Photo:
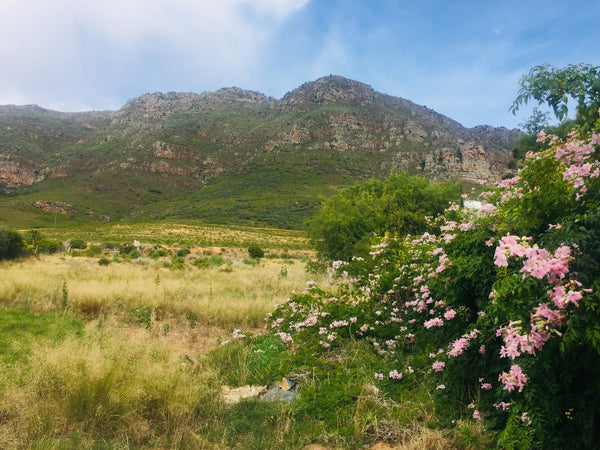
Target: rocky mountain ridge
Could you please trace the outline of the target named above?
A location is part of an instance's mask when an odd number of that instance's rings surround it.
[[[483,126],[468,129],[451,119],[408,100],[380,93],[365,84],[337,76],[328,76],[304,84],[278,100],[254,91],[231,87],[204,93],[152,93],[131,99],[118,111],[63,113],[34,106],[0,106],[0,192],[13,198],[71,203],[101,215],[124,218],[159,201],[180,199],[178,209],[186,209],[183,198],[191,192],[206,191],[203,195],[238,197],[260,186],[261,195],[275,198],[288,191],[288,202],[295,202],[290,177],[306,183],[294,190],[308,205],[308,192],[324,194],[367,177],[384,176],[392,170],[407,170],[438,180],[452,179],[473,183],[480,179],[498,180],[506,173],[519,131]]]

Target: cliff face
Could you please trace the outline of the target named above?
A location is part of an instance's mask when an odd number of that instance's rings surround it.
[[[292,168],[295,172],[310,171],[321,174],[320,182],[335,186],[351,184],[361,178],[386,175],[392,169],[407,170],[438,180],[498,180],[506,171],[519,131],[483,126],[468,129],[437,112],[404,99],[379,93],[362,83],[333,75],[306,83],[277,100],[256,92],[232,87],[209,93],[153,93],[129,100],[119,111],[61,113],[34,106],[0,106],[0,192],[13,195],[23,192],[42,192],[77,182],[77,200],[86,192],[113,195],[115,204],[151,203],[151,198],[133,201],[143,191],[158,190],[172,198],[212,185],[228,177],[243,177],[251,173],[259,177]],[[122,188],[135,178],[137,185],[128,187],[133,198],[123,194]]]

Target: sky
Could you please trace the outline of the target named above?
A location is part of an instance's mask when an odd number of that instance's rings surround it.
[[[518,92],[520,78],[537,65],[548,63],[558,67],[581,63],[600,65],[600,0],[173,0],[0,0],[0,104],[34,104],[60,111],[118,110],[127,100],[149,92],[204,92],[234,86],[279,98],[304,83],[332,73],[365,83],[381,93],[402,97],[435,110],[469,127],[484,125],[516,127],[528,120],[530,106],[514,115],[508,111]]]

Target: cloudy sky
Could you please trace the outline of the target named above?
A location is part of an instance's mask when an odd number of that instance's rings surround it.
[[[201,92],[236,86],[279,98],[303,83],[332,73],[369,84],[376,90],[427,106],[470,127],[480,124],[514,127],[528,119],[526,110],[514,116],[507,111],[517,93],[519,78],[537,64],[549,63],[560,67],[583,62],[600,66],[600,0],[175,0],[0,0],[0,104],[32,104],[63,111],[119,109],[127,100],[147,92]]]

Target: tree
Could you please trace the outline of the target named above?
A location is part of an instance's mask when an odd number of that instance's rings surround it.
[[[431,182],[425,177],[409,175],[406,171],[390,175],[384,179],[372,179],[341,191],[337,194],[324,200],[315,216],[308,223],[309,233],[318,251],[327,258],[346,260],[353,256],[363,255],[367,252],[371,233],[383,234],[387,231],[403,236],[407,234],[418,234],[431,230],[426,217],[442,213],[452,201],[459,201],[461,192],[460,183],[448,182],[441,184]]]
[[[551,107],[559,120],[566,118],[568,113],[567,103],[570,97],[577,102],[576,117],[580,125],[587,124],[591,126],[599,119],[600,97],[600,67],[587,64],[569,65],[561,69],[548,64],[533,67],[528,75],[524,75],[520,81],[520,88],[517,96],[510,109],[515,114],[519,107],[526,104],[532,99],[537,100],[539,104],[545,103]]]
[[[25,248],[25,244],[22,237],[20,233],[14,230],[0,228],[0,259],[13,259],[19,256],[23,253]]]
[[[540,131],[544,130],[548,127],[549,123],[550,115],[548,112],[543,112],[538,108],[534,106],[531,117],[525,122],[519,125],[528,135],[537,135]]]

